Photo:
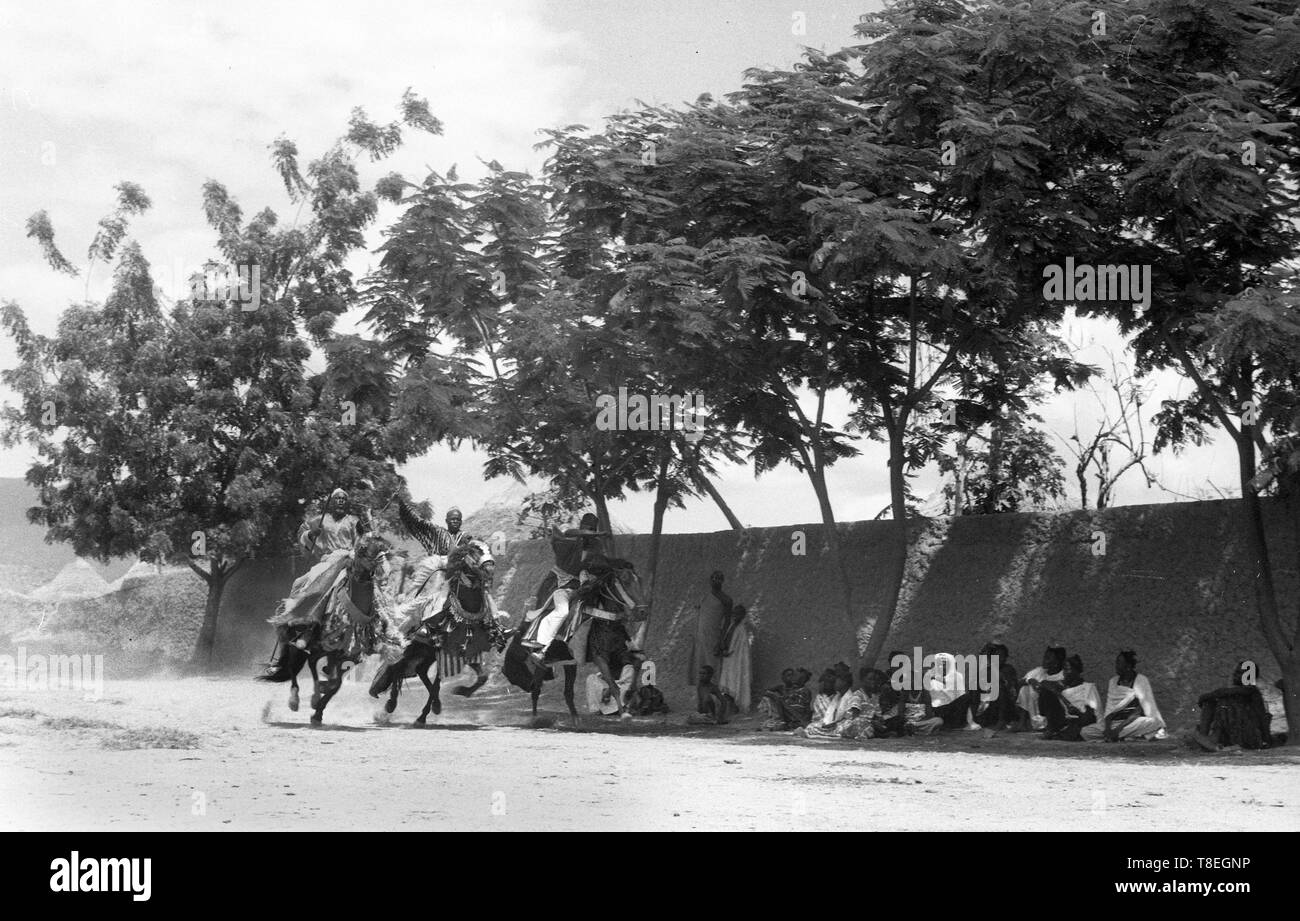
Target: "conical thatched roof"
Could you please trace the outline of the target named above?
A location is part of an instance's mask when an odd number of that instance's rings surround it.
[[[28,595],[31,600],[46,602],[60,602],[101,596],[111,590],[110,586],[87,561],[78,558],[64,566],[50,581],[40,586]]]

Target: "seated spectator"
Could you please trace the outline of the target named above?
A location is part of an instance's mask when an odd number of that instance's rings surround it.
[[[767,717],[759,727],[760,731],[790,731],[806,725],[811,718],[812,694],[807,684],[812,674],[804,668],[797,669],[786,669],[782,674],[782,685],[772,688],[765,692],[759,706]]]
[[[928,735],[943,727],[943,718],[934,715],[929,692],[923,688],[914,690],[904,690],[901,695],[901,704],[903,721],[902,730],[904,735]]]
[[[819,717],[815,717],[809,725],[796,731],[796,735],[808,738],[840,738],[840,729],[843,722],[853,713],[860,703],[860,693],[852,689],[852,683],[845,671],[837,667],[828,671],[823,677],[829,678],[831,693],[828,700],[822,708]]]
[[[859,685],[856,698],[846,718],[840,725],[840,737],[844,739],[863,741],[885,735],[888,731],[882,708],[882,692],[886,690],[886,677],[884,671],[863,667],[859,672]]]
[[[813,700],[810,724],[816,724],[821,722],[829,708],[832,708],[835,702],[835,688],[837,683],[834,671],[830,669],[825,669],[819,678],[819,688],[818,693]]]
[[[954,657],[948,653],[940,653],[935,656],[929,687],[932,713],[941,720],[944,728],[977,730],[981,728],[971,717],[971,709],[976,695],[965,688],[964,678],[957,670]]]
[[[1048,646],[1045,652],[1040,666],[1027,672],[1022,682],[1017,699],[1017,724],[1012,728],[1015,732],[1042,730],[1046,728],[1046,720],[1039,710],[1039,699],[1042,684],[1062,685],[1066,651],[1064,647]]]
[[[1096,685],[1083,681],[1083,664],[1079,655],[1072,655],[1067,658],[1063,673],[1064,677],[1063,683],[1059,688],[1054,684],[1043,684],[1039,699],[1040,708],[1046,720],[1045,738],[1069,741],[1080,741],[1082,729],[1097,722],[1100,716],[1101,704]]]
[[[758,712],[764,717],[770,719],[773,714],[772,700],[781,701],[788,695],[795,685],[797,671],[793,668],[786,668],[781,672],[781,684],[768,688],[763,692],[757,705]]]
[[[1239,662],[1233,674],[1231,685],[1203,694],[1198,701],[1201,711],[1198,727],[1193,737],[1200,746],[1208,751],[1217,751],[1226,747],[1237,746],[1248,749],[1263,749],[1271,745],[1271,717],[1258,686],[1244,683],[1244,677],[1247,673],[1247,662]]]
[[[735,710],[734,705],[718,686],[714,679],[714,667],[707,665],[700,667],[697,683],[697,712],[688,716],[688,722],[694,724],[713,724],[722,725],[728,723]]]
[[[629,693],[633,691],[633,681],[636,665],[640,668],[640,681],[637,685],[637,691],[642,685],[655,686],[656,668],[653,661],[634,656],[632,662],[623,666],[617,681],[617,693],[606,695],[607,683],[603,676],[597,671],[588,676],[586,684],[588,711],[608,716],[619,714],[625,702],[631,700]],[[639,709],[645,709],[645,704],[640,702]],[[636,694],[639,699],[642,695]]]
[[[1166,738],[1165,724],[1155,700],[1149,680],[1137,671],[1137,658],[1133,651],[1121,651],[1116,660],[1116,675],[1110,679],[1104,712],[1100,721],[1081,730],[1081,738],[1091,741],[1104,740],[1110,742]]]
[[[1019,678],[1011,662],[1008,647],[1002,644],[988,643],[981,649],[980,654],[987,657],[997,656],[998,662],[998,682],[996,687],[982,692],[973,710],[973,720],[986,729],[997,731],[1005,730],[1018,722],[1017,697],[1019,690]]]

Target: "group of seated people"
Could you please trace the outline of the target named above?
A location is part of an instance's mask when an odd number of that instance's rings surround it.
[[[988,643],[980,654],[998,658],[996,688],[968,690],[951,654],[937,654],[926,687],[910,687],[910,681],[899,681],[903,689],[896,689],[890,676],[880,669],[862,667],[855,684],[850,666],[841,662],[822,672],[815,697],[807,686],[812,674],[805,669],[787,669],[782,675],[782,684],[765,691],[759,706],[764,716],[762,731],[789,731],[806,738],[859,740],[929,734],[945,730],[1040,732],[1044,738],[1068,741],[1123,741],[1165,738],[1165,725],[1148,678],[1139,672],[1133,651],[1120,651],[1103,701],[1095,684],[1084,680],[1084,662],[1057,645],[1046,648],[1041,664],[1019,677],[1005,645]],[[891,653],[890,663],[909,660],[905,653]]]

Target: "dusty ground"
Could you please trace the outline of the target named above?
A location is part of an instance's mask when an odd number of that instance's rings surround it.
[[[426,730],[409,726],[423,695],[410,688],[391,723],[377,721],[378,705],[349,683],[327,710],[325,727],[309,728],[306,711],[288,711],[286,689],[242,679],[191,679],[109,682],[100,701],[85,701],[77,691],[0,691],[0,829],[536,829],[769,830],[1110,829],[1300,830],[1300,753],[1195,754],[1178,742],[1114,745],[1051,743],[1023,736],[991,739],[961,732],[930,740],[894,740],[855,746],[811,743],[754,734],[751,724],[714,728],[684,727],[683,716],[619,726],[587,716],[580,731],[557,725],[559,689],[547,686],[545,728],[532,728],[524,694],[500,692],[470,703],[445,693],[445,710]]]

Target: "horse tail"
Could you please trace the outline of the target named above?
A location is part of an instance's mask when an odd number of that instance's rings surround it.
[[[257,676],[257,680],[280,683],[292,680],[299,673],[307,658],[307,653],[291,643],[282,643],[277,657],[267,666],[267,670],[264,674]]]

